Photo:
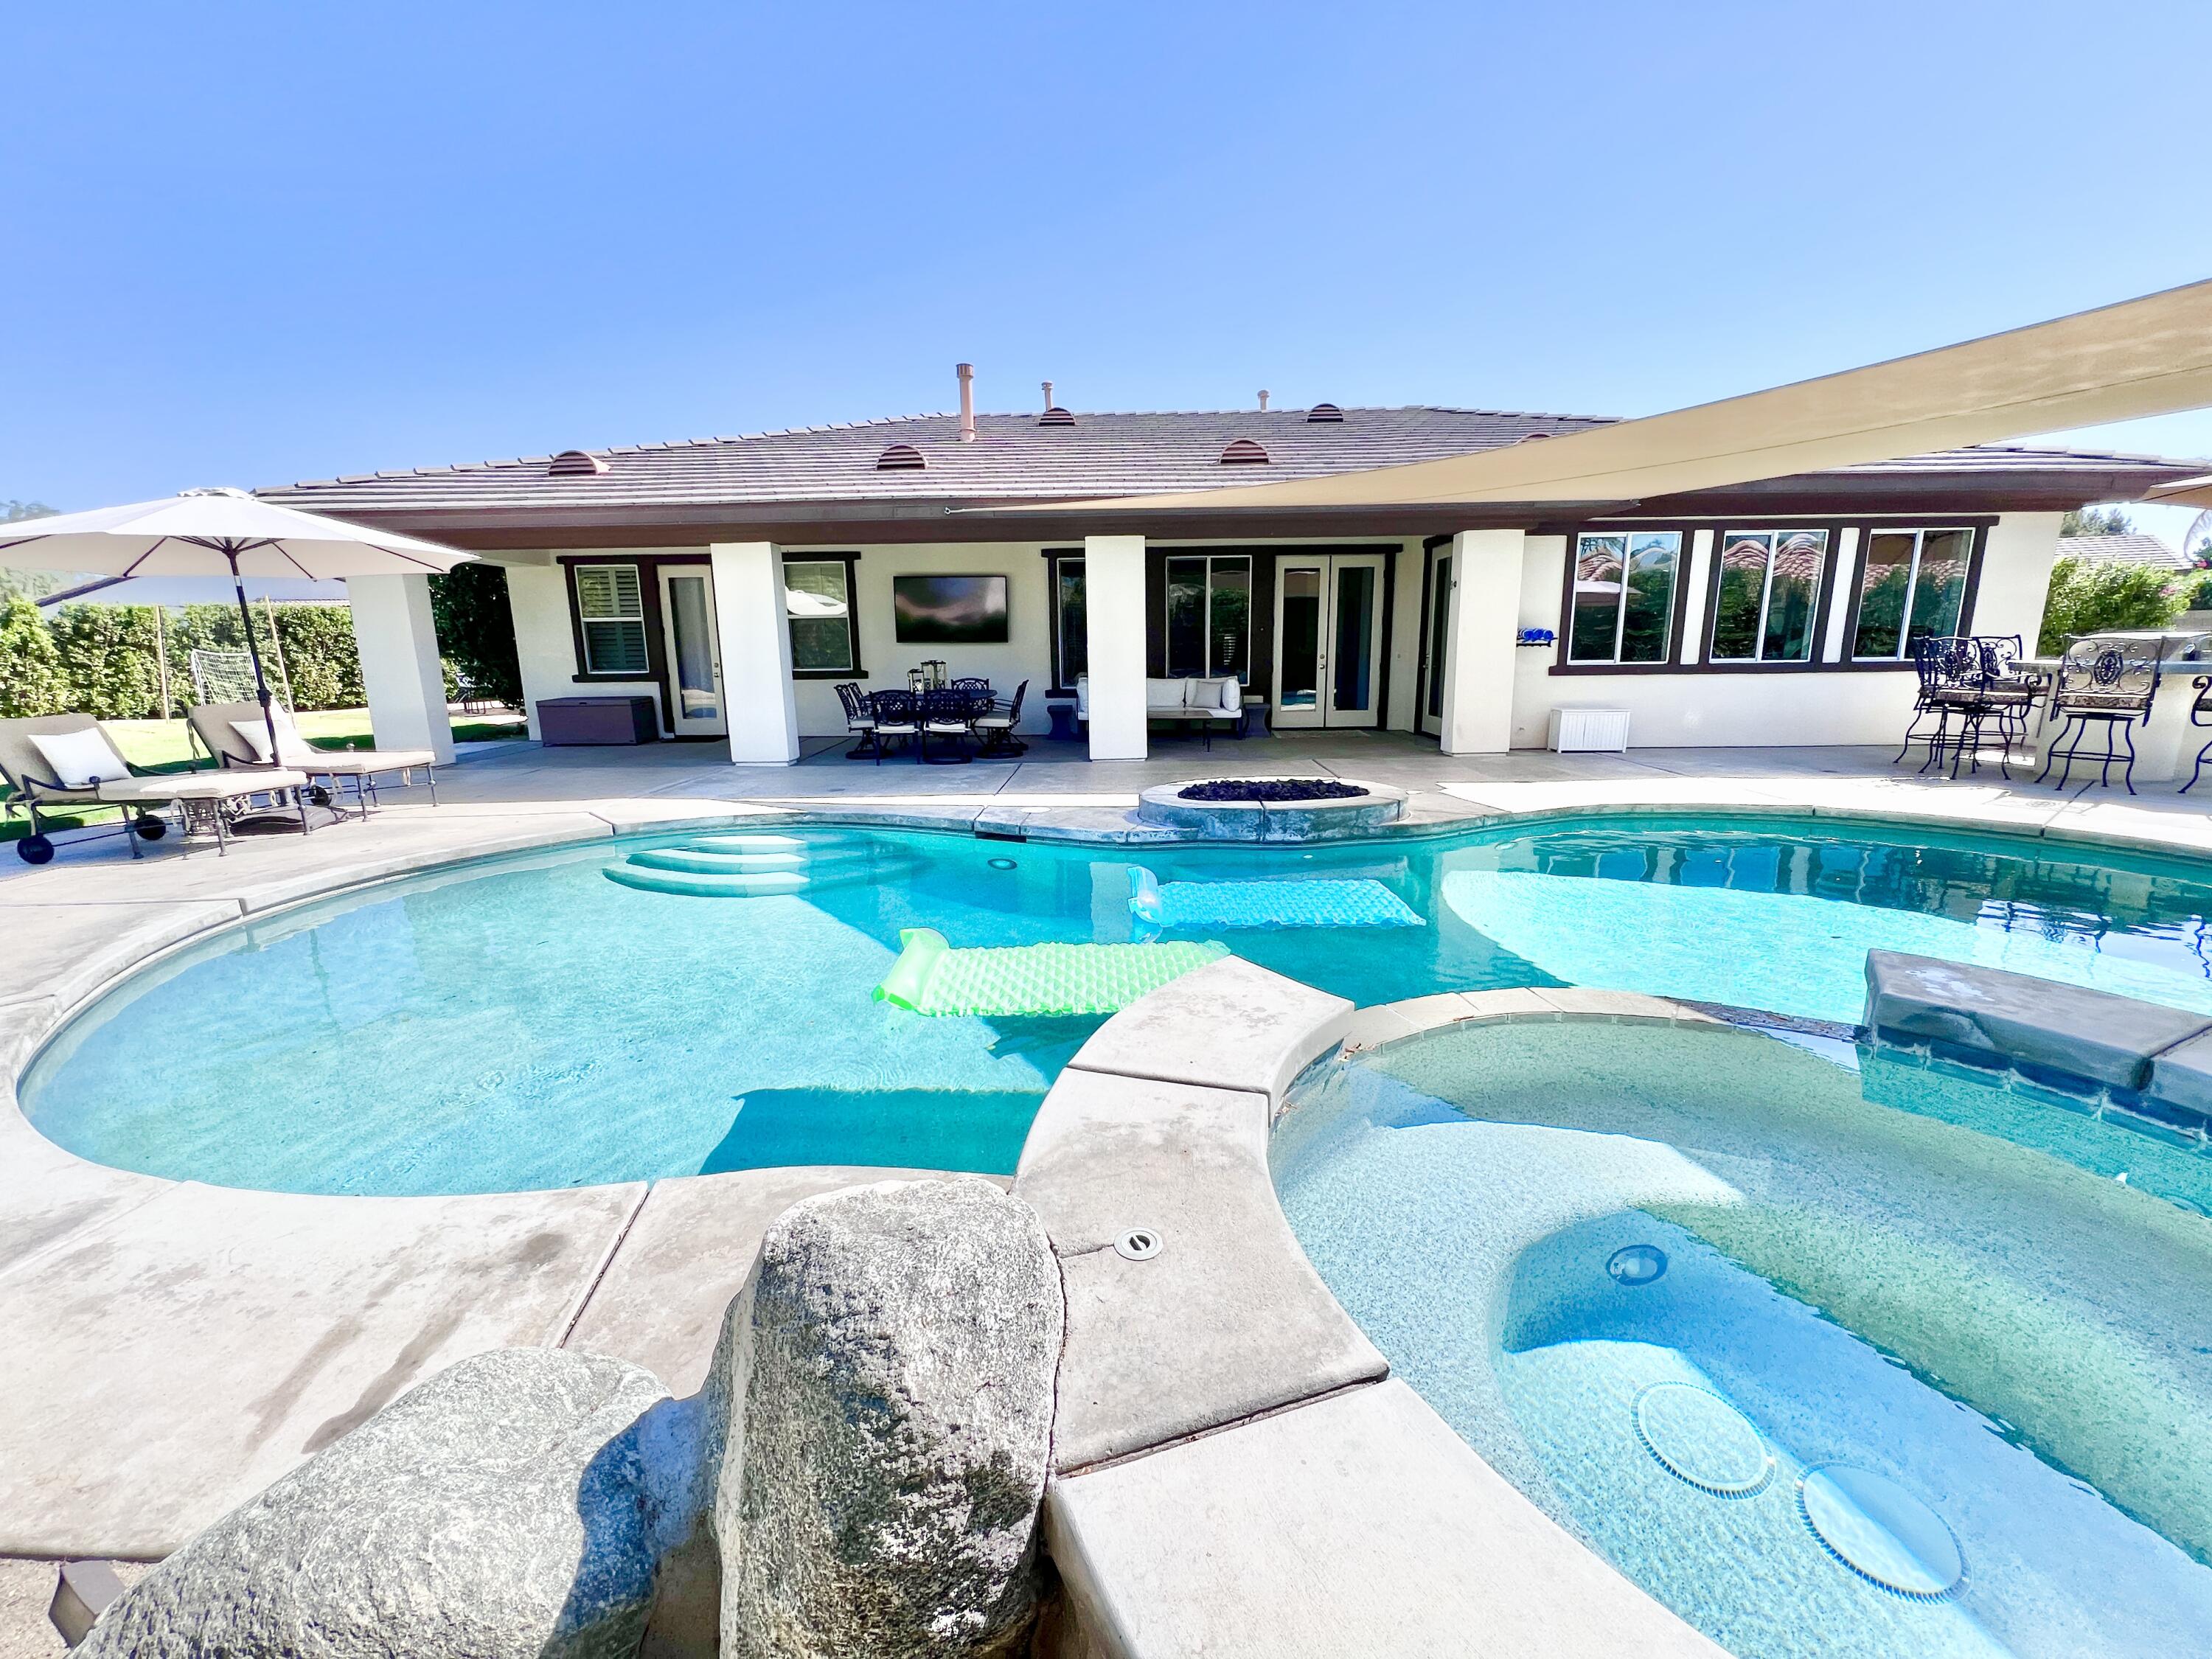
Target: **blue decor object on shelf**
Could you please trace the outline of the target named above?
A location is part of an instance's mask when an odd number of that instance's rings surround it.
[[[1555,630],[1544,628],[1528,628],[1519,630],[1516,643],[1522,647],[1544,647],[1556,643],[1557,635]]]

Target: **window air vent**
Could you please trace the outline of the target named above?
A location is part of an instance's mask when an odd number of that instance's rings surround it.
[[[608,469],[605,460],[580,449],[559,453],[552,458],[546,470],[548,477],[579,477],[605,473]]]
[[[1062,407],[1055,405],[1046,409],[1036,422],[1039,426],[1073,427],[1076,422],[1072,412]]]
[[[1238,439],[1228,445],[1222,453],[1219,460],[1223,465],[1267,464],[1270,459],[1268,453],[1259,442],[1248,439]]]
[[[1306,418],[1307,423],[1341,423],[1344,419],[1343,412],[1340,406],[1328,403],[1322,403],[1315,405],[1309,410]]]
[[[918,449],[909,444],[892,444],[883,451],[875,465],[878,471],[898,471],[925,470],[926,459]]]

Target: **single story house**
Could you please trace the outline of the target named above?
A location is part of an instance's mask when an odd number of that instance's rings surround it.
[[[2179,572],[2191,568],[2190,559],[2154,535],[2137,532],[2061,538],[2056,556],[2097,565],[2136,565]]]
[[[726,739],[737,763],[789,764],[805,738],[844,732],[837,683],[898,688],[925,659],[990,680],[1003,696],[1027,681],[1026,731],[1087,678],[1092,758],[1142,758],[1148,748],[1145,680],[1234,677],[1278,728],[1364,726],[1432,735],[1449,754],[1544,746],[1556,708],[1626,708],[1634,745],[1863,744],[1897,738],[1913,696],[1912,641],[1935,632],[2035,635],[2063,511],[2191,475],[2192,466],[2090,450],[1976,447],[1650,501],[1203,510],[1047,509],[1060,504],[1376,469],[1578,432],[1598,418],[1455,408],[1262,408],[1224,412],[974,414],[963,365],[961,412],[347,477],[263,490],[270,500],[465,547],[505,566],[532,727],[544,699],[607,692],[651,696],[664,737]],[[379,742],[446,744],[425,578],[397,576],[349,584]]]

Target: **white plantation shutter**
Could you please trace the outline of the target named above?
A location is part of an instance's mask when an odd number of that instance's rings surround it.
[[[636,565],[580,565],[574,568],[575,592],[584,643],[585,671],[589,673],[644,675],[650,668],[642,606],[642,587]]]

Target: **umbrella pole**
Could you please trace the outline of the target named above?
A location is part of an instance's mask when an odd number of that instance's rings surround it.
[[[274,722],[271,696],[253,631],[253,623],[238,564],[236,551],[226,549],[226,556],[233,574],[237,603],[255,679],[257,696],[262,710],[269,739],[270,764],[281,764],[276,728]]]

